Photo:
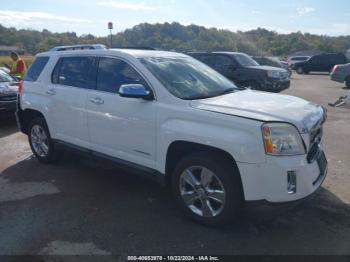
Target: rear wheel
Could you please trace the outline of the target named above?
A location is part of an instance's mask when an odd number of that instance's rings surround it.
[[[47,163],[53,163],[57,160],[58,156],[58,152],[55,148],[48,129],[46,122],[43,118],[37,118],[33,120],[29,125],[28,134],[30,146],[33,153],[40,162]]]
[[[345,82],[347,88],[350,89],[350,77],[347,77],[346,81]]]
[[[197,153],[184,158],[177,166],[172,177],[172,190],[177,202],[186,214],[195,221],[205,225],[213,226],[217,226],[229,223],[240,214],[240,208],[243,201],[243,197],[239,175],[235,168],[227,162],[214,155],[201,153]]]
[[[297,67],[296,70],[297,73],[300,74],[304,74],[304,69],[301,67]]]

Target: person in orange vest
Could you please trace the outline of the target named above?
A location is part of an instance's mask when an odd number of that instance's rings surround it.
[[[6,65],[10,70],[10,74],[15,77],[18,78],[23,79],[25,73],[27,68],[26,69],[26,65],[23,59],[15,52],[11,52],[11,54],[10,56],[13,61],[13,62],[12,66]]]

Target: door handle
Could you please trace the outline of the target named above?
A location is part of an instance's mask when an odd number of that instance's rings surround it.
[[[90,102],[91,102],[97,105],[101,105],[105,103],[104,102],[101,98],[97,97],[93,97],[95,98],[90,98]]]
[[[55,95],[56,95],[56,91],[53,89],[48,89],[50,90],[46,91],[47,94],[52,96]]]

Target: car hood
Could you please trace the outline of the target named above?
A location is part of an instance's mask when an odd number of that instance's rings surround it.
[[[326,115],[325,109],[320,106],[299,98],[292,96],[247,90],[213,98],[191,101],[191,107],[202,110],[241,117],[252,119],[265,122],[287,122],[294,125],[303,133],[308,133],[316,126],[325,121]]]

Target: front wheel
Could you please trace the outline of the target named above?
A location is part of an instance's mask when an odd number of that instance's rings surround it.
[[[54,163],[58,158],[58,152],[55,148],[48,129],[46,122],[43,118],[37,118],[32,120],[29,126],[28,132],[29,142],[31,149],[33,153],[40,162],[45,163]]]
[[[200,153],[194,154],[184,158],[177,166],[172,177],[172,190],[177,202],[186,214],[195,221],[208,226],[217,226],[229,223],[239,216],[240,212],[240,208],[243,201],[243,197],[239,175],[233,165],[235,164],[230,165],[229,161],[224,161],[215,155]]]

